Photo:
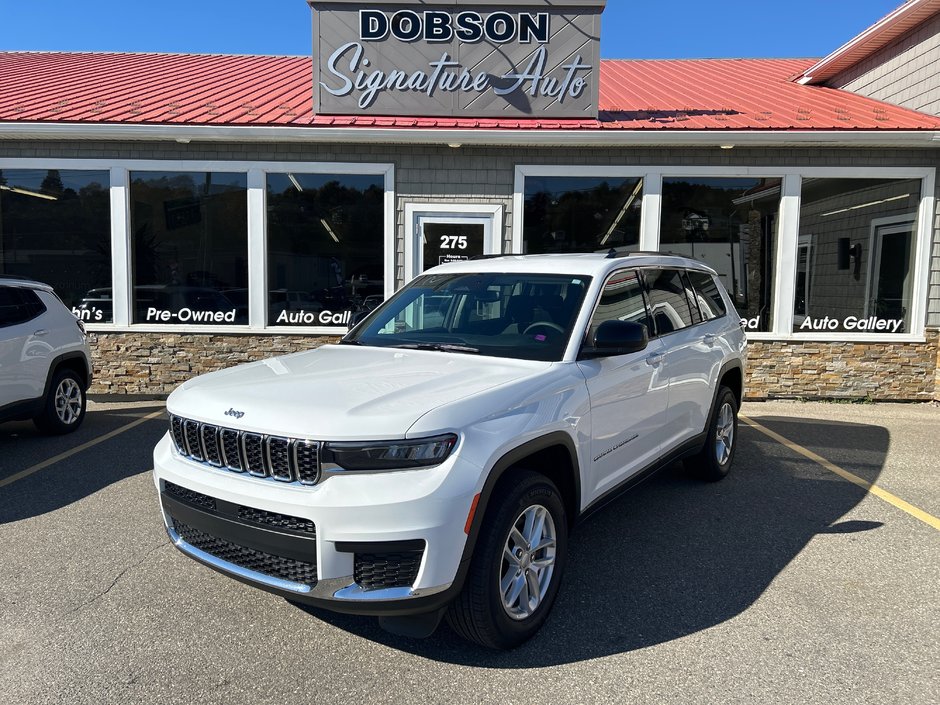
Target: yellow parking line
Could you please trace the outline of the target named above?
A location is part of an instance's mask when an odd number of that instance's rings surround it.
[[[869,493],[881,499],[934,528],[940,531],[940,519],[916,507],[885,490],[832,463],[819,455],[797,444],[743,415],[739,415],[740,419],[748,425],[800,455],[809,459],[842,478],[864,489]]]
[[[2,488],[83,451],[95,446],[148,421],[163,415],[165,411],[161,410],[139,418],[128,424],[49,459],[34,465],[0,481],[0,488]]]

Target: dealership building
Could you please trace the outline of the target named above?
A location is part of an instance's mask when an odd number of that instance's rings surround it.
[[[359,315],[435,264],[479,255],[643,250],[678,253],[705,262],[719,273],[736,304],[750,337],[748,397],[940,400],[940,216],[937,209],[937,169],[940,164],[940,0],[911,0],[823,59],[602,60],[599,54],[605,0],[312,1],[313,57],[32,52],[0,52],[0,272],[47,281],[87,324],[95,358],[94,394],[163,395],[194,374],[335,341]]]

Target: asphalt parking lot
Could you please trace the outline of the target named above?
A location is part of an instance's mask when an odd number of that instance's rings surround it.
[[[386,635],[372,619],[311,612],[208,570],[177,552],[166,540],[150,472],[152,448],[167,426],[159,403],[95,404],[82,429],[72,437],[42,438],[27,423],[0,424],[0,702],[7,703],[425,703],[844,703],[934,705],[940,701],[940,432],[940,408],[934,405],[866,405],[781,402],[745,405],[742,411],[757,426],[744,423],[732,476],[715,485],[691,481],[679,465],[667,469],[575,530],[570,563],[553,616],[535,639],[511,653],[488,652],[463,643],[444,625],[428,640],[414,641]]]

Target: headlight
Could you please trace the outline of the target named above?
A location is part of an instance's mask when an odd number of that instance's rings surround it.
[[[326,443],[321,453],[322,464],[333,464],[349,471],[374,471],[418,468],[435,466],[445,461],[457,442],[457,435],[449,434],[441,436],[415,440],[344,443]]]

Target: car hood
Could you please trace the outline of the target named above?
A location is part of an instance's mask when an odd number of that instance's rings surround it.
[[[551,367],[553,363],[524,361],[451,353],[368,347],[326,345],[310,351],[249,364],[197,377],[183,384],[167,399],[169,413],[222,426],[263,433],[320,440],[374,440],[403,438],[414,423],[430,411],[491,389],[538,373]],[[481,416],[493,410],[481,409]]]

